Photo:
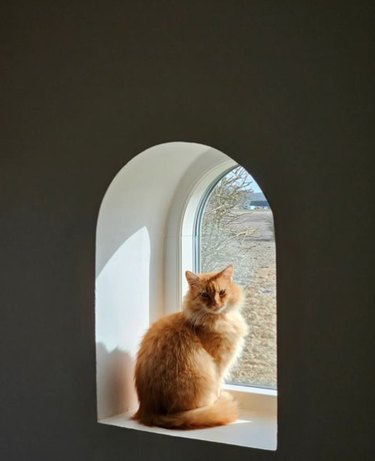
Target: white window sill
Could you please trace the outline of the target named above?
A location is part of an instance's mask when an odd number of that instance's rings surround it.
[[[253,448],[276,451],[277,445],[277,420],[276,405],[277,395],[276,391],[262,389],[244,388],[237,386],[226,385],[225,388],[234,392],[240,403],[240,418],[235,422],[229,425],[205,429],[193,430],[174,430],[157,427],[148,427],[130,419],[130,413],[124,413],[99,420],[99,423],[159,434],[181,437]],[[249,394],[252,404],[252,411],[241,407],[241,398],[238,399],[238,388],[244,389],[247,396],[246,401],[249,402]]]

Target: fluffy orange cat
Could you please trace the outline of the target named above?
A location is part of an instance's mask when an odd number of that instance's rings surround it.
[[[183,311],[164,317],[152,325],[144,337],[139,350],[135,370],[135,383],[140,405],[138,411],[133,417],[146,425],[154,425],[169,428],[187,429],[209,427],[227,424],[237,419],[237,404],[228,394],[220,391],[221,385],[231,365],[240,354],[247,331],[247,326],[240,313],[243,297],[241,288],[232,281],[233,268],[231,265],[219,272],[195,274],[187,270],[186,277],[190,288],[184,299]]]

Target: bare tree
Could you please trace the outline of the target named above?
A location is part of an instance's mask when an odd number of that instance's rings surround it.
[[[201,232],[201,240],[202,270],[211,270],[218,269],[223,262],[232,262],[233,254],[232,244],[235,242],[236,248],[239,249],[243,246],[248,244],[248,238],[256,232],[256,228],[250,228],[242,224],[241,216],[246,213],[244,207],[248,197],[252,190],[251,185],[252,179],[243,167],[237,167],[227,174],[216,184],[207,202],[202,221]],[[239,256],[238,251],[234,252]]]

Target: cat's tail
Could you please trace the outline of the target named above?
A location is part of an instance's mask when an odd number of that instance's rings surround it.
[[[141,423],[151,426],[158,426],[173,429],[191,429],[206,428],[228,424],[235,421],[238,416],[238,411],[237,402],[227,393],[222,393],[218,399],[213,404],[206,406],[186,411],[173,414],[142,415],[138,411],[133,417],[133,419],[139,419]]]

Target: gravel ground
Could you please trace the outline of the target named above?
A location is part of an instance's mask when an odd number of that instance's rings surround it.
[[[276,260],[272,212],[268,210],[258,210],[250,211],[240,210],[234,227],[239,231],[246,230],[250,231],[245,238],[228,240],[225,232],[220,234],[219,238],[225,239],[225,245],[214,255],[215,261],[213,268],[212,261],[202,255],[202,271],[221,269],[232,262],[235,269],[235,281],[243,287],[246,299],[242,312],[250,328],[250,333],[246,339],[245,346],[242,354],[232,370],[228,382],[232,383],[277,388],[276,365],[277,361],[276,348]]]

